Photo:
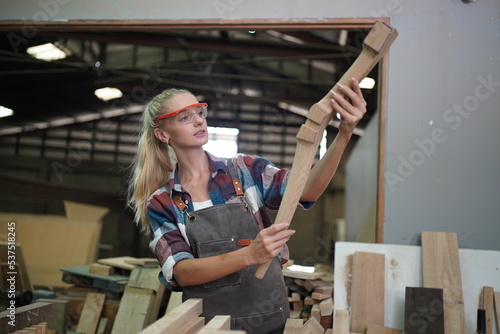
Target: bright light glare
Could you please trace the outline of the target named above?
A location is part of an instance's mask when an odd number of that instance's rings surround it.
[[[367,89],[371,89],[373,88],[375,84],[375,80],[369,77],[365,77],[360,83],[360,88]]]
[[[214,155],[218,157],[225,158],[230,158],[237,154],[237,146],[236,142],[229,140],[209,140],[207,144],[204,145],[204,149]]]
[[[313,273],[315,270],[315,268],[311,266],[310,266],[292,265],[286,268],[291,271],[305,272],[308,273]]]
[[[95,95],[100,99],[104,101],[108,101],[114,99],[119,98],[123,96],[122,92],[118,89],[116,88],[107,87],[95,90]]]
[[[237,137],[239,133],[239,130],[235,128],[213,127],[208,127],[209,137],[209,141],[204,145],[204,149],[214,155],[218,157],[225,158],[230,158],[237,154]]]
[[[49,61],[63,59],[67,57],[67,53],[63,51],[51,43],[48,43],[40,45],[27,48],[27,53],[36,58],[42,60]]]
[[[234,128],[216,127],[210,127],[209,125],[208,130],[209,134],[214,135],[220,135],[237,136],[239,133],[239,129]]]
[[[0,107],[0,117],[5,117],[13,115],[13,113],[14,113],[12,109],[1,106]]]
[[[325,129],[323,132],[323,136],[319,146],[319,155],[320,159],[323,157],[327,150],[327,132]]]

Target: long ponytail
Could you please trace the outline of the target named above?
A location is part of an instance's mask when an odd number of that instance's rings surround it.
[[[173,160],[175,156],[167,144],[160,141],[154,134],[156,119],[164,113],[164,108],[167,101],[177,94],[192,94],[188,91],[183,89],[172,88],[166,90],[154,97],[146,107],[141,118],[142,126],[136,154],[132,166],[132,173],[129,180],[127,205],[135,212],[134,217],[135,223],[140,226],[143,232],[149,233],[149,224],[147,218],[147,201],[151,194],[167,182],[173,169]]]

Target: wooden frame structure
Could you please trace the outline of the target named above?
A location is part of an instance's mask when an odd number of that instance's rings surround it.
[[[151,31],[170,30],[228,29],[237,30],[246,30],[269,29],[292,30],[359,29],[370,29],[378,21],[390,24],[389,18],[321,18],[319,19],[292,19],[288,20],[276,19],[242,19],[238,20],[218,19],[192,19],[170,20],[79,20],[55,21],[7,20],[0,21],[0,31],[22,32],[28,27],[40,32],[58,31],[73,32],[88,30],[97,31],[141,31],[146,29]],[[387,93],[386,85],[387,57],[384,57],[380,63],[380,70],[379,79],[382,84],[380,86],[378,102],[379,117],[379,134],[378,157],[377,185],[376,228],[375,234],[377,243],[383,243],[383,230],[385,199],[384,182],[385,133]]]

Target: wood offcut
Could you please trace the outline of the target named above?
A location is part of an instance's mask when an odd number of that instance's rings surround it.
[[[466,330],[464,304],[458,247],[457,233],[439,232],[421,232],[422,246],[423,276],[424,287],[443,289],[444,315],[444,334],[466,334]]]
[[[361,333],[365,333],[369,324],[384,325],[385,299],[384,293],[385,291],[385,254],[361,252],[355,252],[353,263],[353,277],[351,297],[351,331]]]

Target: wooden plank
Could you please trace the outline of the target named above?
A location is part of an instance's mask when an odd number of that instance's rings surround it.
[[[69,305],[67,300],[53,299],[37,299],[37,302],[41,302],[50,303],[53,305],[53,309],[52,316],[48,319],[47,324],[48,322],[48,327],[55,330],[59,333],[64,333],[66,326],[68,322],[68,317]]]
[[[103,334],[105,333],[108,322],[108,318],[102,317],[101,317],[99,321],[97,331],[96,329],[96,334]]]
[[[205,334],[209,331],[220,330],[230,330],[231,321],[231,317],[228,315],[217,315],[212,318],[198,334]]]
[[[444,333],[444,321],[443,298],[443,290],[434,288],[408,287],[407,286],[405,294],[405,324],[404,328],[406,334],[440,334]]]
[[[46,334],[48,329],[48,323],[46,322],[41,322],[41,323],[33,325],[32,327],[33,327],[37,330],[37,334]]]
[[[158,277],[158,268],[136,266],[131,272],[127,286],[132,287],[148,289],[152,289],[155,294],[152,307],[149,312],[150,317],[147,319],[146,326],[152,323],[158,319],[161,306],[165,292],[165,286],[159,282]]]
[[[65,209],[65,213],[67,221],[92,222],[96,221],[100,222],[103,218],[110,210],[106,207],[92,205],[83,203],[68,201],[63,201]]]
[[[348,334],[350,333],[349,328],[350,324],[349,311],[347,310],[336,310],[335,313],[334,321],[333,326],[333,332],[336,334]]]
[[[327,299],[321,301],[319,305],[320,311],[321,316],[328,316],[333,314],[333,298],[331,297]]]
[[[124,262],[128,264],[133,264],[131,265],[138,266],[155,268],[159,267],[159,264],[157,259],[153,258],[135,258],[129,257],[131,258],[125,258]]]
[[[302,311],[303,307],[303,303],[304,304],[302,300],[298,301],[296,301],[292,302],[292,311]]]
[[[300,332],[300,334],[324,334],[324,329],[316,318],[312,317],[310,317],[308,321],[305,323]]]
[[[293,302],[297,301],[301,301],[301,295],[299,293],[293,292],[291,293],[291,297],[290,301]]]
[[[8,309],[4,312],[0,312],[0,333],[7,333],[34,325],[42,322],[46,322],[52,315],[53,306],[49,303],[37,302],[31,304],[13,309]]]
[[[456,233],[442,232],[428,232],[424,231],[421,235],[422,241],[422,251],[423,279],[424,287],[443,289],[444,313],[444,326],[445,334],[466,334],[466,329],[460,265],[458,250],[458,242]]]
[[[184,327],[180,332],[177,333],[181,334],[197,334],[203,327],[205,322],[205,318],[203,317],[196,317],[193,319],[186,325]]]
[[[319,304],[316,304],[312,306],[310,316],[311,317],[317,318],[316,319],[319,323],[321,319],[320,309]]]
[[[320,319],[320,323],[322,327],[326,330],[326,329],[334,327],[333,326],[333,314],[331,315],[325,316],[321,316]]]
[[[98,288],[89,287],[83,286],[75,286],[77,285],[70,287],[65,290],[66,291],[65,295],[68,296],[73,297],[77,297],[86,298],[87,294],[90,293],[98,293],[100,292]]]
[[[304,304],[307,305],[313,305],[318,302],[316,301],[309,296],[307,297],[305,297],[304,300]]]
[[[500,331],[500,292],[494,292],[494,299],[496,315],[497,325],[497,327]]]
[[[325,293],[313,292],[311,295],[311,297],[315,300],[321,301],[322,300],[327,299],[332,297],[332,294],[330,293]]]
[[[51,287],[68,287],[69,285],[62,282],[59,268],[87,264],[95,261],[94,256],[98,241],[95,236],[100,233],[101,224],[97,222],[69,222],[62,216],[8,214],[0,213],[0,231],[6,231],[7,221],[16,221],[16,242],[22,245],[23,252],[31,283],[35,285]],[[50,247],[40,247],[40,245],[50,245]],[[75,248],[79,251],[67,251]]]
[[[135,258],[128,256],[121,256],[123,257],[118,257],[99,259],[98,258],[97,263],[103,264],[118,268],[129,270],[131,271],[136,266],[125,261],[130,260],[136,259]]]
[[[65,211],[66,218],[68,222],[75,222],[95,224],[96,223],[102,227],[102,220],[106,214],[110,211],[109,208],[100,206],[93,205],[77,202],[66,201],[64,201]],[[99,243],[101,239],[101,233],[102,229],[98,228],[92,236],[92,243],[89,247],[89,261],[81,264],[86,264],[94,261],[97,259],[99,251]]]
[[[100,293],[89,293],[86,298],[76,331],[91,334],[95,333],[97,329],[106,296]]]
[[[155,297],[155,292],[151,289],[146,289],[127,286],[125,290],[119,306],[118,312],[112,330],[112,334],[135,334],[139,332],[148,325],[150,318],[150,313],[154,303]]]
[[[367,329],[368,324],[384,325],[385,281],[385,254],[361,252],[355,252],[353,263],[353,275],[351,309],[351,331],[365,333]]]
[[[182,304],[182,292],[175,291],[171,291],[168,300],[167,307],[165,313],[166,314],[167,314],[174,309]]]
[[[47,323],[43,322],[32,326],[23,328],[23,329],[12,332],[14,334],[46,334],[47,332]]]
[[[190,322],[193,319],[201,314],[203,305],[202,299],[196,299],[189,299],[170,311],[161,318],[140,332],[142,334],[166,334],[177,333],[181,331],[186,323]]]
[[[370,324],[368,327],[366,334],[402,334],[402,330],[397,329],[393,328],[386,327],[378,325]],[[424,332],[420,333],[423,334],[423,333]]]
[[[331,285],[327,283],[320,279],[308,279],[303,282],[303,287],[309,292],[311,292],[315,290],[320,287],[326,287]]]
[[[494,320],[494,291],[493,287],[485,286],[484,285],[481,295],[479,306],[479,308],[485,310],[486,322],[486,329],[487,333],[492,333],[493,324]]]
[[[59,298],[64,299],[68,301],[69,309],[68,313],[69,319],[69,327],[76,327],[81,316],[85,302],[86,301],[79,298],[68,297],[64,296],[60,296]],[[119,309],[120,301],[118,300],[109,300],[107,297],[103,307],[103,310],[100,317],[104,317],[108,319],[108,325],[107,323],[106,333],[110,334]]]
[[[97,263],[91,263],[89,267],[89,273],[98,275],[102,275],[109,276],[114,274],[114,268],[110,266]]]
[[[319,286],[314,288],[314,292],[321,293],[327,293],[333,296],[333,287],[332,285],[328,285],[326,286]]]
[[[290,318],[286,320],[285,326],[283,334],[300,334],[300,332],[304,324],[303,319],[290,319]]]

